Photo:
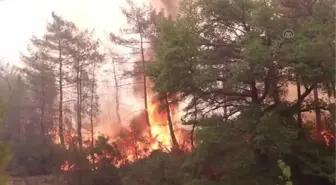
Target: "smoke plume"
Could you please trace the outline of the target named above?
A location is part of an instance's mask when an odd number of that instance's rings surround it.
[[[164,10],[166,14],[166,15],[170,15],[175,18],[178,12],[178,8],[179,0],[149,0],[151,5],[157,10],[165,9]]]

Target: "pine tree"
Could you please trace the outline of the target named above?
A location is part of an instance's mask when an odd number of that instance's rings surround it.
[[[41,47],[40,50],[34,51],[33,49],[29,49],[30,53],[28,54],[30,55],[22,56],[22,60],[25,65],[23,69],[24,73],[25,80],[27,84],[29,95],[32,101],[34,107],[38,113],[41,138],[45,141],[46,137],[53,127],[54,106],[57,94],[54,72],[49,62],[47,60],[48,58]],[[32,41],[34,42],[34,38]]]
[[[83,119],[88,117],[93,119],[93,114],[97,115],[98,107],[97,102],[95,97],[96,91],[95,84],[97,79],[94,72],[98,69],[95,69],[101,64],[105,57],[98,51],[99,47],[99,41],[94,40],[92,37],[92,31],[91,33],[87,30],[81,32],[75,37],[72,46],[71,44],[68,51],[71,55],[73,73],[70,75],[71,83],[75,85],[76,97],[76,102],[77,132],[78,138],[79,148],[82,149],[83,140],[82,133],[83,123]]]
[[[336,161],[330,157],[334,155],[334,149],[314,140],[306,130],[306,121],[297,116],[310,111],[318,110],[328,114],[330,104],[321,98],[309,99],[316,88],[326,96],[321,87],[331,83],[334,66],[334,32],[335,20],[329,18],[335,15],[334,9],[335,1],[286,1],[284,6],[283,1],[248,1],[236,0],[232,1],[182,0],[180,16],[176,20],[166,19],[159,27],[160,42],[155,54],[155,60],[148,65],[147,74],[154,83],[154,89],[160,93],[176,94],[187,103],[184,116],[190,124],[193,120],[197,111],[199,129],[196,139],[197,146],[185,166],[185,170],[190,171],[191,184],[220,184],[229,182],[235,184],[276,184],[278,180],[275,171],[277,160],[284,155],[287,163],[292,169],[293,184],[304,184],[312,182],[312,184],[330,184],[335,183],[333,166]],[[291,39],[283,38],[283,30],[291,28],[295,33],[295,37]],[[287,92],[293,88],[301,88],[293,100],[289,98]],[[301,124],[306,137],[299,137]]]
[[[125,62],[125,58],[110,50],[109,53],[109,54],[112,58],[111,59],[112,66],[112,70],[111,72],[113,76],[114,85],[115,89],[115,101],[116,103],[115,108],[117,119],[118,124],[120,127],[122,123],[121,119],[120,110],[120,87],[118,73],[117,74],[118,69],[118,65],[119,65],[124,62]]]
[[[58,101],[58,128],[60,141],[63,146],[64,144],[64,115],[63,117],[64,109],[65,92],[64,89],[68,86],[67,82],[69,79],[68,75],[71,56],[68,51],[68,47],[73,43],[74,34],[78,31],[75,25],[71,22],[65,20],[53,12],[52,15],[53,21],[47,25],[47,31],[42,39],[35,39],[34,44],[38,47],[43,48],[46,52],[48,60],[55,70],[55,75],[57,79],[58,91],[59,98]]]
[[[116,35],[112,33],[110,35],[110,39],[113,43],[133,49],[133,54],[140,55],[140,61],[135,63],[134,68],[135,68],[132,73],[132,76],[139,77],[141,78],[142,82],[141,81],[144,100],[144,109],[146,120],[146,124],[150,129],[150,121],[148,111],[148,82],[147,77],[145,72],[145,65],[148,60],[145,56],[146,50],[146,46],[149,42],[151,19],[151,11],[150,7],[146,6],[139,7],[131,0],[127,0],[128,8],[123,8],[122,11],[127,20],[129,27],[122,29],[121,31],[129,35],[136,36],[129,39],[125,39]]]

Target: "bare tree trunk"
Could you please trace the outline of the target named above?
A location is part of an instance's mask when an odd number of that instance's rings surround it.
[[[198,117],[197,112],[197,105],[195,100],[195,104],[194,106],[195,112],[194,117],[195,115],[194,123],[192,124],[192,128],[190,136],[191,144],[191,149],[194,149],[194,134],[197,122],[197,115]]]
[[[303,124],[302,116],[301,111],[301,104],[300,102],[299,109],[297,115],[298,116],[297,120],[298,120],[299,131],[298,135],[298,139],[302,139],[300,138],[304,137]],[[297,85],[296,83],[297,89],[297,94],[298,100],[300,96],[301,98],[301,85],[299,81],[298,80],[297,78]]]
[[[45,141],[45,134],[46,134],[44,122],[45,108],[44,94],[44,90],[43,89],[43,94],[41,108],[41,116],[40,120],[41,134],[43,141],[44,143]]]
[[[301,111],[301,104],[299,105],[300,107],[298,113],[298,120],[299,128],[302,129],[303,125],[303,123]],[[298,98],[301,97],[301,85],[299,81],[297,79],[297,96]]]
[[[150,121],[148,111],[148,105],[147,88],[147,81],[145,71],[145,60],[144,51],[143,42],[143,38],[141,30],[139,31],[140,35],[140,45],[142,61],[143,73],[143,85],[144,93],[143,91],[144,97],[145,112],[146,118],[146,123],[149,129],[149,133],[151,137],[150,126]]]
[[[78,185],[81,185],[82,183],[82,142],[82,133],[81,128],[82,130],[81,115],[81,95],[82,97],[81,88],[81,73],[79,65],[79,61],[78,60],[76,75],[76,83],[77,89],[76,87],[77,99],[77,107],[76,105],[77,111],[77,131],[78,147],[76,150],[77,158],[76,156],[77,167],[78,167],[77,171],[77,175]]]
[[[223,108],[225,121],[229,120],[228,119],[228,115],[227,117],[228,112],[227,108],[226,103],[224,103],[224,107]],[[225,89],[225,81],[222,81],[222,88]],[[228,97],[224,96],[224,102],[226,102],[226,98]],[[196,110],[196,100],[195,102],[195,112]],[[226,68],[222,69],[225,70],[225,69]]]
[[[42,77],[41,76],[42,84],[42,95],[41,99],[42,97],[41,108],[41,116],[40,120],[41,134],[43,142],[45,143],[45,133],[46,135],[44,122],[45,106],[45,80],[44,67],[42,64],[42,71],[41,69]]]
[[[59,134],[61,145],[63,146],[65,145],[64,140],[64,135],[63,118],[63,70],[62,55],[60,43],[59,41],[59,91],[60,95],[59,100]]]
[[[318,108],[315,109],[316,121],[316,127],[319,137],[320,135],[321,131],[322,133],[323,128],[321,116],[321,110]],[[318,91],[317,87],[315,88],[314,88],[313,92],[314,98],[314,102],[315,106],[318,106],[319,102]]]
[[[80,74],[79,87],[79,112],[78,110],[79,116],[78,132],[79,130],[78,134],[79,138],[80,150],[82,150],[83,141],[82,136],[82,81],[81,76]]]
[[[95,106],[94,103],[94,95],[95,89],[94,91],[95,85],[95,65],[93,68],[92,80],[91,89],[91,102],[90,115],[90,119],[91,135],[91,147],[93,150],[94,144],[94,125],[93,118],[94,120],[93,116],[94,118],[93,111],[93,107]],[[95,159],[94,154],[95,153],[91,152],[91,156],[93,165],[95,165]]]
[[[120,107],[119,96],[119,86],[117,77],[116,72],[115,63],[113,59],[112,60],[113,68],[113,72],[115,87],[115,94],[116,108],[116,112],[118,124],[121,125]]]
[[[171,114],[170,107],[167,95],[166,95],[164,99],[165,106],[167,115],[167,119],[170,133],[172,141],[172,143],[174,148],[178,148],[179,146],[179,145],[174,132],[172,119],[171,118]]]
[[[194,148],[194,134],[196,127],[196,121],[192,126],[191,135],[190,133],[191,146],[192,151]]]
[[[81,128],[82,130],[81,115],[81,94],[82,96],[81,89],[81,76],[79,67],[78,66],[77,73],[76,83],[77,85],[77,130],[79,149],[81,152],[82,148],[82,135]]]

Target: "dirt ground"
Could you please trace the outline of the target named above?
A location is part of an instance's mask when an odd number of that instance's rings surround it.
[[[62,179],[61,177],[51,176],[35,176],[33,177],[10,177],[9,176],[7,185],[66,185],[66,184]]]

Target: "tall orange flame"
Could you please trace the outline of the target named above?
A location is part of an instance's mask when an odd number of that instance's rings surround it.
[[[109,143],[115,142],[122,155],[127,161],[131,162],[137,159],[147,157],[151,154],[152,151],[160,149],[163,150],[170,150],[172,146],[172,141],[167,121],[167,111],[160,111],[160,103],[153,94],[149,94],[149,99],[151,100],[148,105],[148,112],[150,120],[150,128],[147,127],[145,120],[144,113],[135,116],[128,127],[122,128],[119,134],[117,137],[103,127],[97,127],[94,131],[94,137],[97,138],[102,134],[109,136]],[[189,140],[189,132],[181,128],[176,124],[174,124],[174,131],[176,138],[183,150],[189,150]],[[176,105],[171,106],[171,115],[175,123],[179,116],[177,112],[177,108]],[[74,169],[74,165],[69,163],[68,161],[65,161],[60,170],[67,171]],[[65,138],[68,147],[72,138],[77,135],[74,131],[68,133]],[[58,144],[60,143],[59,137],[57,137],[57,131],[49,133],[55,136],[54,142]],[[83,134],[83,140],[90,140],[90,134]],[[95,156],[96,164],[99,157]],[[107,154],[103,157],[112,157]],[[89,155],[89,161],[95,163],[91,160]],[[83,145],[86,147],[91,147],[88,145]],[[116,163],[120,164],[123,162],[118,162]],[[148,134],[151,133],[151,136]]]

